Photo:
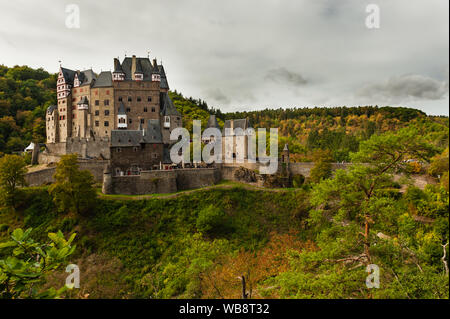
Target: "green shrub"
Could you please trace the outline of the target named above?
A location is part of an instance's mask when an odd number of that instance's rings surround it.
[[[305,177],[301,174],[297,174],[293,176],[292,185],[294,186],[292,187],[299,188],[303,185],[305,181]]]
[[[211,234],[217,233],[224,229],[227,221],[225,212],[221,209],[212,205],[210,205],[199,212],[196,222],[196,226],[198,231],[202,233],[206,233]]]

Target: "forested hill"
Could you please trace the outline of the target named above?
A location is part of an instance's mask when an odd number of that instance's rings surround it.
[[[17,66],[9,68],[0,64],[0,153],[9,153],[22,150],[33,140],[40,142],[45,141],[45,111],[48,106],[52,104],[56,104],[56,74],[51,74],[41,69],[33,69],[26,66]]]
[[[279,127],[280,136],[279,146],[283,147],[284,143],[289,143],[293,161],[310,161],[316,149],[331,149],[334,161],[344,161],[349,159],[349,152],[357,150],[360,142],[367,139],[372,135],[394,130],[411,125],[415,125],[430,137],[430,141],[441,146],[448,145],[448,117],[430,117],[421,111],[407,108],[381,107],[374,106],[354,107],[275,109],[247,112],[223,113],[218,109],[211,108],[202,99],[187,98],[175,90],[170,95],[176,107],[183,115],[183,125],[192,133],[192,119],[200,119],[204,128],[210,114],[216,114],[220,126],[227,119],[248,117],[255,128]],[[26,66],[17,66],[9,68],[0,64],[0,154],[5,153],[20,152],[32,141],[45,142],[45,111],[48,106],[56,103],[56,74],[51,74],[42,69],[33,69]]]

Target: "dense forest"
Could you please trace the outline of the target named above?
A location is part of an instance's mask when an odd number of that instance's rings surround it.
[[[449,144],[448,117],[432,117],[414,109],[385,107],[357,107],[269,110],[225,114],[209,107],[205,101],[184,97],[175,90],[169,94],[184,117],[184,125],[191,130],[193,119],[201,119],[204,126],[210,114],[216,114],[222,126],[225,119],[249,117],[254,127],[280,127],[280,147],[288,141],[295,161],[312,161],[316,163],[309,178],[296,179],[290,188],[260,188],[239,182],[225,182],[213,187],[191,191],[142,197],[101,194],[101,185],[95,184],[91,174],[78,168],[76,156],[67,154],[57,165],[54,184],[38,187],[26,187],[24,176],[28,164],[19,151],[30,141],[43,141],[45,108],[54,101],[54,75],[24,67],[7,68],[2,66],[0,70],[0,214],[0,298],[242,298],[241,277],[247,280],[247,298],[449,298]],[[69,262],[79,266],[82,277],[79,290],[63,288],[67,274],[64,269]],[[379,288],[369,288],[366,284],[368,264],[379,267]],[[345,170],[331,171],[332,161],[347,161],[353,163]],[[427,179],[427,185],[415,185],[419,177]]]

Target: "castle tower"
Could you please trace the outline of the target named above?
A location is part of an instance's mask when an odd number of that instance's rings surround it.
[[[78,113],[77,119],[78,129],[78,137],[83,138],[89,137],[88,116],[89,106],[89,102],[86,96],[85,96],[77,103]]]
[[[113,192],[113,185],[111,168],[109,164],[106,164],[103,172],[103,176],[102,193],[105,194],[112,194]]]
[[[59,142],[59,134],[58,109],[56,105],[52,105],[47,108],[46,115],[46,129],[47,143],[55,143]]]
[[[57,85],[57,98],[58,116],[59,142],[65,142],[67,138],[71,136],[72,130],[72,99],[71,90],[73,86],[73,83],[76,72],[72,70],[66,69],[60,66],[60,70],[58,74]]]

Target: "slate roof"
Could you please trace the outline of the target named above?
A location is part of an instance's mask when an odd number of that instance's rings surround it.
[[[148,144],[162,143],[162,138],[160,124],[159,120],[150,119],[148,122],[147,128],[142,130],[111,130],[111,147],[125,147],[138,146],[143,143]]]
[[[225,129],[227,128],[231,128],[231,121],[233,121],[233,128],[241,128],[244,130],[251,127],[251,126],[250,122],[248,118],[243,118],[245,119],[241,119],[227,120],[225,121],[223,130],[223,134],[225,133]]]
[[[136,67],[140,66],[139,67],[144,75],[143,80],[151,81],[151,76],[153,69],[153,67],[151,63],[149,58],[142,58],[136,57]],[[122,70],[125,75],[125,80],[132,80],[131,68],[132,62],[132,57],[126,57],[123,61],[121,65]]]
[[[114,73],[123,73],[123,72],[120,62],[117,58],[114,58]]]
[[[160,93],[160,99],[161,115],[164,116],[181,116],[181,115],[178,111],[174,105],[167,92],[162,93],[164,92]]]
[[[138,61],[137,59],[136,64],[136,68],[135,73],[143,73],[142,64],[141,66],[141,62],[140,60]]]
[[[162,65],[158,65],[158,67],[161,79],[160,86],[161,88],[165,89],[169,89],[169,87],[167,79],[164,68]]]
[[[211,127],[220,129],[220,127],[217,120],[215,115],[210,115],[207,123],[207,128],[211,128]]]
[[[89,106],[89,102],[86,96],[84,96],[77,104],[77,105],[88,104]]]
[[[49,114],[53,113],[54,110],[58,108],[57,107],[56,105],[50,105],[47,109],[47,113]]]
[[[93,86],[94,88],[97,87],[111,87],[112,85],[112,73],[109,71],[104,71],[100,73]]]
[[[73,84],[73,82],[76,71],[61,67],[61,70],[66,83],[69,84]]]
[[[88,69],[90,70],[80,71],[82,72],[78,71],[76,73],[80,82],[80,86],[89,85],[93,83],[97,78],[96,74],[94,73],[92,69]]]

